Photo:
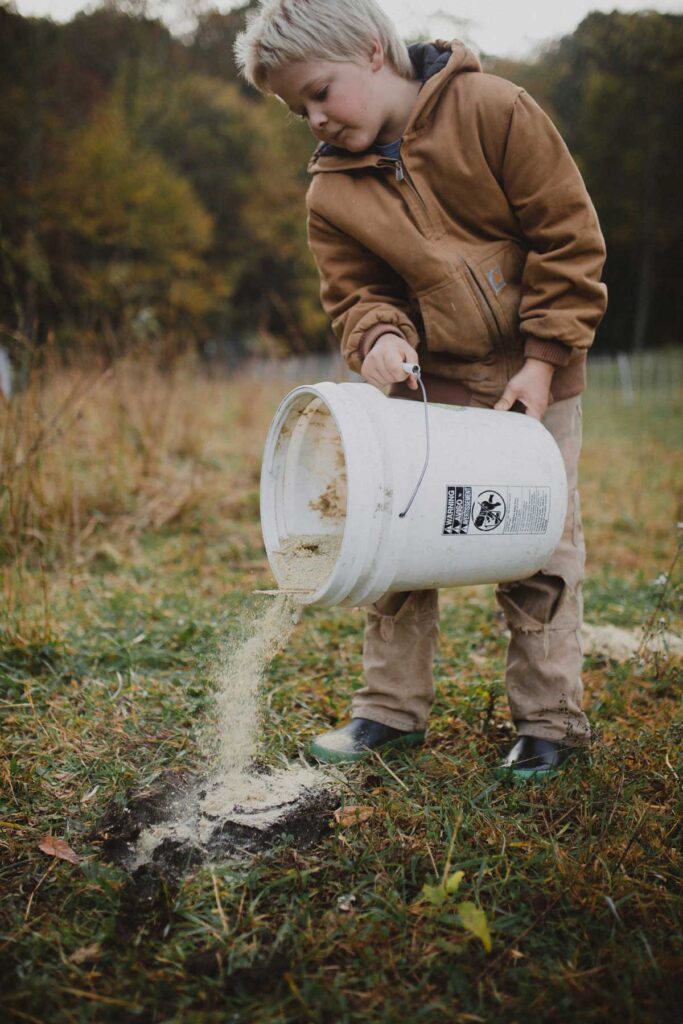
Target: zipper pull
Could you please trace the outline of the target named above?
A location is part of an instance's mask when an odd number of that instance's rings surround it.
[[[404,173],[403,166],[400,159],[396,161],[395,170],[395,178],[398,183],[404,180]]]

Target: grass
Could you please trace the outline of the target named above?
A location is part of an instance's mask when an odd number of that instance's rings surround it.
[[[0,789],[0,1011],[16,1021],[282,1022],[508,1021],[659,1022],[679,1015],[683,954],[681,919],[682,717],[679,667],[655,658],[624,665],[587,660],[586,704],[597,735],[591,760],[541,789],[496,782],[491,769],[510,737],[502,682],[505,644],[490,587],[444,591],[442,642],[437,664],[438,695],[426,748],[348,770],[345,803],[365,808],[357,823],[344,817],[313,851],[298,852],[285,843],[247,864],[214,864],[178,882],[151,875],[134,880],[101,860],[94,834],[106,808],[169,770],[201,768],[200,725],[210,710],[210,676],[216,652],[225,637],[238,638],[265,600],[252,592],[270,581],[258,529],[258,465],[265,429],[285,386],[209,380],[187,365],[164,375],[149,364],[120,364],[107,374],[47,373],[0,413],[3,458],[2,559],[4,605],[0,625],[0,704],[3,719]],[[590,621],[671,629],[676,616],[676,580],[668,577],[677,545],[680,401],[674,390],[665,402],[640,395],[636,409],[609,392],[587,395],[582,494],[589,554],[585,617]],[[314,733],[345,716],[350,692],[361,679],[359,614],[353,611],[307,609],[290,645],[270,666],[264,688],[263,756],[272,761],[295,757]],[[491,953],[463,925],[455,907],[464,899],[484,910],[493,942]],[[447,868],[465,872],[459,893],[437,905],[423,898],[423,886],[441,879]],[[65,839],[80,856],[78,865],[44,855],[37,844],[46,833]]]

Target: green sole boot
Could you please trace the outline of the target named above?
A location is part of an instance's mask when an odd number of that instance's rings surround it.
[[[383,752],[392,749],[410,748],[422,744],[425,738],[425,731],[409,732],[396,729],[368,719],[354,718],[343,727],[317,736],[310,744],[309,753],[320,762],[337,764],[358,762],[371,756],[374,751]]]
[[[565,769],[567,761],[581,749],[550,740],[525,735],[518,738],[504,760],[495,770],[496,777],[500,779],[510,779],[520,782],[541,782],[553,779]]]

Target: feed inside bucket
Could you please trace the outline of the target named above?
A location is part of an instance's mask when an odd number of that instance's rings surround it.
[[[293,403],[280,425],[274,456],[278,468],[277,487],[278,492],[276,526],[277,534],[276,546],[269,553],[274,574],[281,589],[292,592],[311,593],[318,591],[330,576],[336,564],[343,537],[347,504],[347,475],[341,435],[329,408],[321,398],[308,395]]]
[[[420,403],[388,398],[370,385],[322,383],[294,389],[279,405],[266,440],[261,479],[261,520],[266,551],[278,586],[303,603],[323,606],[371,604],[387,592],[526,579],[544,566],[561,537],[567,511],[567,485],[563,461],[555,440],[539,422],[525,415],[472,408],[429,405],[430,454],[423,481],[406,516],[401,517],[424,467],[426,447],[424,409]]]

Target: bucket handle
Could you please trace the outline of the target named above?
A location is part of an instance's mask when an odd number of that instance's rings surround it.
[[[399,513],[399,518],[404,518],[408,512],[418,492],[428,466],[430,454],[430,441],[428,411],[428,405],[425,387],[423,382],[419,365],[405,362],[402,366],[406,373],[415,375],[422,392],[424,408],[426,447],[424,464],[419,479],[404,511]]]

